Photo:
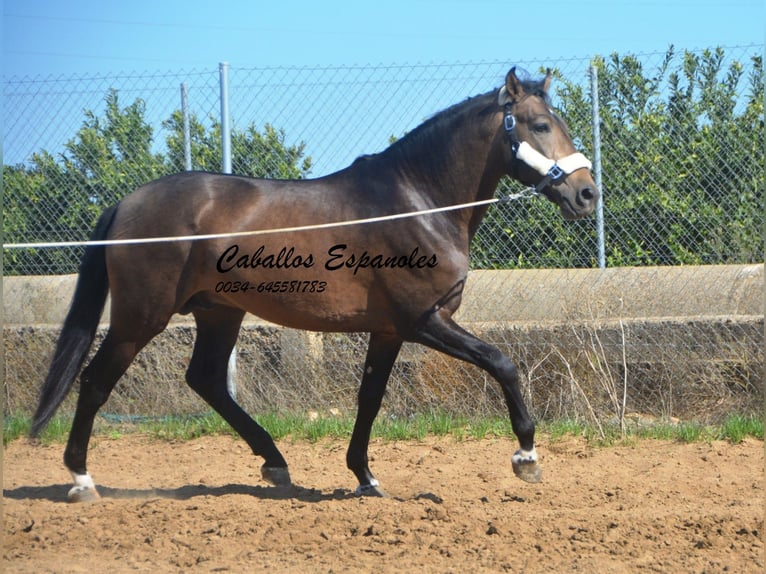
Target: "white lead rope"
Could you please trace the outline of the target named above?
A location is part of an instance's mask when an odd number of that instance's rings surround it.
[[[254,236],[271,234],[325,229],[389,221],[480,206],[506,202],[529,197],[533,197],[537,194],[532,190],[527,189],[521,192],[503,197],[410,212],[360,219],[280,228],[233,232],[182,236],[105,240],[94,240],[26,243],[13,243],[3,244],[3,249],[43,248],[94,246],[131,245],[181,241],[191,241]]]

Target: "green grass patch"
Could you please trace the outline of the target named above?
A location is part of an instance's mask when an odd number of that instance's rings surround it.
[[[63,442],[68,438],[69,430],[71,426],[71,416],[57,415],[50,422],[44,430],[40,433],[39,439],[42,444],[53,444]],[[18,438],[28,436],[31,428],[31,417],[25,416],[15,416],[5,415],[3,419],[3,445],[5,446],[10,442]]]
[[[680,442],[689,443],[699,442],[702,440],[707,440],[708,435],[706,432],[707,428],[701,424],[691,421],[693,422],[683,422],[678,424],[676,430],[677,438]]]
[[[6,445],[11,441],[17,438],[28,434],[31,424],[29,419],[16,416],[12,417],[6,415],[4,416],[3,433],[3,444]]]
[[[554,441],[571,436],[582,437],[589,443],[597,445],[628,444],[640,439],[674,440],[686,443],[723,440],[736,444],[748,438],[764,440],[764,421],[753,415],[731,415],[719,425],[706,425],[693,421],[675,423],[665,422],[629,429],[624,434],[617,425],[596,427],[580,421],[563,420],[538,424],[538,433]],[[509,419],[502,417],[469,418],[440,412],[430,412],[408,417],[379,416],[373,426],[372,437],[390,441],[421,440],[428,436],[450,436],[458,440],[471,439],[478,440],[490,437],[509,437],[513,435]],[[218,414],[210,412],[192,416],[142,417],[98,417],[94,430],[95,435],[115,437],[137,432],[162,440],[187,440],[210,435],[237,435],[234,431]],[[349,440],[355,422],[351,416],[310,417],[299,413],[266,413],[255,418],[276,440],[288,438],[315,442],[326,438]],[[40,435],[40,441],[45,444],[66,442],[71,424],[71,415],[57,415]],[[31,424],[29,416],[8,416],[4,417],[3,444],[28,435]]]
[[[466,425],[465,435],[472,439],[479,440],[491,437],[496,437],[511,436],[513,433],[510,420],[506,418],[492,417],[469,419]]]
[[[741,442],[746,438],[751,437],[763,440],[764,436],[764,421],[752,415],[730,415],[721,426],[721,433],[720,438],[724,439],[736,444]]]
[[[552,441],[555,441],[570,436],[587,436],[589,429],[584,423],[570,419],[565,419],[563,420],[547,423],[545,427]]]
[[[135,430],[158,439],[169,440],[188,440],[208,435],[236,435],[235,431],[217,414],[212,412],[199,415],[183,417],[178,416],[160,417],[154,419],[140,420],[135,425]]]

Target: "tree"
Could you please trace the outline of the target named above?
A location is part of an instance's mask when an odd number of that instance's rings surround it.
[[[154,151],[153,128],[146,122],[146,103],[140,99],[125,107],[121,107],[117,91],[110,89],[105,98],[105,110],[102,116],[87,110],[81,126],[58,157],[45,150],[34,153],[28,165],[4,166],[4,207],[3,230],[6,242],[86,240],[105,206],[116,203],[141,185],[164,175],[183,170],[183,132],[180,112],[176,112],[162,125],[171,132],[167,137],[167,154]],[[251,124],[245,131],[233,133],[234,172],[257,177],[302,178],[310,171],[311,157],[304,157],[305,143],[287,146],[285,132],[267,124],[262,134]],[[49,249],[9,250],[6,254],[4,272],[11,275],[43,273],[52,274],[76,272],[83,249]],[[191,125],[193,161],[197,169],[221,171],[220,125],[214,122],[210,130],[206,130],[200,121],[192,117]]]
[[[4,212],[3,230],[5,237],[29,241],[86,240],[101,211],[133,190],[138,182],[148,181],[166,173],[162,157],[151,152],[152,128],[145,122],[145,103],[139,99],[129,106],[121,109],[117,92],[110,89],[105,98],[105,111],[102,118],[87,110],[84,121],[74,137],[65,144],[63,153],[57,158],[46,150],[33,154],[28,166],[5,167]],[[40,249],[36,250],[13,251],[6,259],[5,272],[10,274],[75,272],[83,249]]]
[[[196,115],[192,114],[189,119],[189,131],[191,151],[192,168],[201,171],[220,172],[222,164],[221,147],[221,136],[220,123],[212,121],[212,128],[208,131]],[[166,143],[168,152],[167,161],[172,172],[179,172],[185,170],[184,133],[182,111],[174,111],[169,119],[163,123],[163,128],[170,132],[166,139]]]
[[[684,52],[678,66],[672,46],[655,75],[648,78],[636,57],[612,55],[609,59],[597,59],[603,135],[608,134],[601,150],[605,177],[605,219],[607,223],[607,258],[610,265],[663,264],[699,264],[753,262],[761,258],[760,247],[761,204],[764,181],[762,169],[752,170],[754,158],[762,157],[764,144],[762,58],[753,55],[749,94],[744,102],[738,99],[744,66],[735,60],[726,65],[723,49],[706,50],[701,53]]]
[[[252,177],[282,179],[301,179],[307,177],[311,170],[312,162],[311,157],[304,157],[306,146],[304,142],[291,146],[286,143],[287,137],[284,129],[278,129],[266,122],[261,133],[252,122],[245,130],[232,130],[232,165],[234,173]],[[193,113],[189,119],[192,162],[193,169],[219,172],[222,164],[221,145],[221,123],[211,119],[211,128],[207,131],[199,119]],[[177,111],[163,125],[170,133],[166,139],[168,151],[168,162],[174,171],[184,170],[184,149],[183,118],[181,112]]]

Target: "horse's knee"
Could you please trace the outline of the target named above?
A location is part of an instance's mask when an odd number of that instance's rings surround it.
[[[206,344],[201,344],[198,342],[195,348],[190,362],[185,375],[186,382],[193,390],[197,391],[204,390],[221,382],[225,382],[227,375],[230,352],[222,352],[218,349]]]
[[[196,392],[199,393],[203,392],[209,384],[210,380],[210,376],[204,372],[206,371],[193,363],[188,368],[185,375],[185,379],[189,387]]]
[[[98,409],[106,403],[110,395],[113,385],[101,384],[98,379],[93,377],[91,372],[86,369],[80,377],[80,385],[79,390],[78,403],[91,409]]]
[[[501,363],[501,377],[511,385],[518,386],[519,382],[519,377],[518,370],[514,363],[510,359],[506,358]]]
[[[194,370],[192,363],[187,369],[185,376],[185,381],[189,387],[196,391],[200,382],[200,378],[195,368]]]
[[[510,358],[497,348],[491,347],[482,356],[481,361],[476,361],[481,365],[496,379],[503,385],[515,386],[518,385],[519,377],[517,368]]]
[[[186,372],[185,378],[187,383],[192,390],[209,403],[216,404],[228,398],[228,391],[226,385],[226,369],[216,368],[210,364],[198,363],[193,360]]]

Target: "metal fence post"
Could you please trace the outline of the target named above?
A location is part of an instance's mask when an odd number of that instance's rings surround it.
[[[186,83],[181,83],[181,102],[183,122],[184,152],[185,171],[192,171],[191,141],[190,130],[190,121],[188,105],[188,91]]]
[[[220,83],[221,133],[222,157],[222,172],[226,174],[232,173],[231,140],[231,135],[229,105],[229,81],[228,77],[229,63],[226,62],[219,63]]]
[[[222,167],[221,168],[223,173],[228,174],[232,173],[231,136],[229,104],[229,82],[228,75],[229,65],[227,61],[219,63],[220,85],[221,132]],[[235,344],[230,355],[227,368],[227,389],[231,397],[236,399],[237,391],[237,348]]]
[[[603,204],[604,200],[604,191],[602,183],[601,150],[600,121],[598,87],[598,74],[596,66],[591,63],[590,68],[592,112],[593,152],[593,165],[596,184],[601,193],[597,206],[597,215],[596,219],[598,247],[598,264],[601,269],[605,269],[605,244]]]

